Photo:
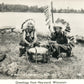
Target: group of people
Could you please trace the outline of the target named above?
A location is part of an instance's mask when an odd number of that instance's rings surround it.
[[[48,47],[50,51],[48,52],[52,52],[52,57],[54,57],[58,59],[59,58],[61,53],[65,53],[67,57],[70,57],[71,55],[72,47],[74,46],[74,42],[73,41],[74,37],[73,36],[69,36],[68,33],[70,33],[70,29],[71,30],[69,25],[67,25],[64,31],[63,31],[61,26],[54,25],[53,28],[54,32],[51,32],[50,39],[48,42],[49,42]],[[20,50],[20,56],[19,54],[20,58],[24,53],[25,55],[26,49],[27,47],[29,49],[36,46],[38,46],[37,38],[38,39],[37,37],[35,25],[35,21],[33,19],[29,19],[28,18],[26,27],[22,29],[22,40],[20,42],[20,47],[21,45]]]

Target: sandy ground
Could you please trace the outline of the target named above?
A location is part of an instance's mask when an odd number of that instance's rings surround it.
[[[84,55],[83,57],[84,53],[84,47],[83,49],[84,45],[82,44],[78,44],[74,47],[72,53],[73,51],[74,55],[75,56],[68,58],[67,57],[62,59],[60,58],[58,61],[56,58],[52,58],[50,59],[50,63],[43,63],[39,62],[38,64],[34,63],[30,63],[26,60],[26,56],[19,57],[19,48],[20,36],[22,35],[15,33],[7,33],[9,34],[4,34],[3,38],[3,40],[1,36],[0,39],[0,51],[6,53],[7,56],[6,57],[4,61],[0,62],[0,67],[4,66],[4,70],[6,69],[9,64],[13,63],[17,63],[18,67],[18,71],[17,72],[14,76],[9,74],[6,74],[5,70],[3,73],[0,69],[0,79],[18,79],[16,78],[21,79],[83,79],[84,77]],[[40,41],[43,37],[39,37]]]

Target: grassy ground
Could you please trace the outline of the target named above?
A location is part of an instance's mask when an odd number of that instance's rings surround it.
[[[67,58],[61,59],[61,58],[58,60],[54,58],[51,58],[49,65],[48,63],[43,64],[45,63],[41,63],[39,62],[38,64],[32,63],[29,64],[28,61],[27,61],[25,56],[19,57],[19,44],[21,36],[20,34],[16,33],[12,33],[8,34],[10,33],[6,34],[8,33],[4,34],[3,39],[1,36],[0,39],[0,51],[6,53],[7,55],[6,59],[4,61],[0,62],[0,66],[2,65],[6,66],[14,62],[18,64],[18,70],[17,74],[13,77],[9,75],[9,76],[4,73],[1,72],[0,74],[0,78],[3,79],[17,79],[15,78],[22,79],[48,79],[46,78],[51,79],[83,79],[84,77],[84,55],[83,57],[84,53],[84,45],[79,44],[74,47],[72,52],[74,53],[74,57]],[[46,40],[47,37],[46,37],[39,35],[38,36],[38,37],[40,41],[42,40]]]

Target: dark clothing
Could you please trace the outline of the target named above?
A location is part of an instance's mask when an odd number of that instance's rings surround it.
[[[26,49],[26,48],[30,48],[30,46],[21,40],[19,44],[21,46],[23,46],[19,49],[20,51],[20,55],[21,57],[24,53],[25,55]]]
[[[67,44],[68,42],[67,37],[63,34],[61,32],[58,34],[54,32],[54,33],[51,34],[51,40],[54,41],[55,41],[59,44]]]
[[[70,56],[71,54],[72,47],[70,43],[68,43],[68,38],[63,34],[61,32],[58,34],[55,32],[51,34],[51,39],[52,41],[56,41],[57,43],[57,45],[53,44],[51,48],[52,48],[52,52],[53,52],[52,56],[58,58],[59,58],[60,53],[64,52],[65,54],[66,52],[67,56]]]
[[[30,43],[32,43],[34,40],[34,31],[30,32],[29,33],[28,29],[26,29],[24,30],[26,35],[24,36],[26,36],[25,39]],[[23,41],[23,39],[21,40],[19,45],[25,48],[28,47],[26,48],[31,48],[31,46],[30,46]]]
[[[23,30],[25,33],[25,37],[26,41],[29,41],[27,42],[32,43],[34,41],[35,37],[34,35],[35,31],[30,31],[27,29]],[[26,48],[29,49],[32,47],[35,47],[37,44],[37,42],[32,45],[34,46],[30,46],[23,41],[23,39],[22,39],[19,44],[19,45],[23,47],[21,48],[20,49],[20,55],[21,57],[24,53],[25,55],[26,49]]]
[[[25,39],[29,42],[30,42],[30,43],[34,41],[34,35],[35,31],[29,32],[26,28],[25,33],[26,31],[26,35]]]

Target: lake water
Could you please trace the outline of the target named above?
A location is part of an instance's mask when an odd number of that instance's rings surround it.
[[[38,32],[44,34],[48,34],[49,32],[49,31],[45,24],[45,17],[43,13],[21,13],[7,12],[3,12],[5,13],[0,13],[0,28],[3,26],[14,26],[18,32],[19,31],[21,30],[20,27],[21,29],[21,25],[26,19],[30,18],[33,18],[35,20],[36,24],[37,33]],[[71,33],[74,35],[80,35],[84,36],[84,14],[72,14],[74,13],[70,14],[61,13],[59,14],[60,13],[55,13],[54,16],[55,21],[58,17],[59,18],[66,19],[64,20],[70,23],[71,31]]]

